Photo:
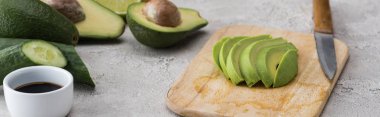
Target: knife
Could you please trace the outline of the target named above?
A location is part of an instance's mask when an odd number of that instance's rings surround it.
[[[313,8],[314,30],[314,36],[316,43],[316,47],[320,64],[324,72],[324,73],[329,80],[333,79],[335,75],[337,67],[335,49],[334,45],[333,30],[331,14],[329,2],[329,0],[313,0]]]

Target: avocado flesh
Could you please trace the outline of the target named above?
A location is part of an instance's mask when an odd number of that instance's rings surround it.
[[[0,37],[9,38],[21,38],[36,39],[40,39],[62,43],[69,44],[76,44],[79,38],[78,31],[75,27],[73,23],[63,15],[56,10],[44,3],[39,0],[0,0]]]
[[[158,25],[153,22],[149,21],[146,17],[142,12],[143,6],[144,8],[145,3],[135,3],[130,5],[127,11],[127,21],[130,29],[136,39],[143,44],[151,47],[158,48],[162,48],[171,46],[183,39],[189,34],[207,25],[208,24],[207,20],[203,19],[196,10],[185,8],[178,8],[181,15],[181,24],[175,27],[167,27]]]
[[[273,87],[278,87],[283,86],[287,84],[292,80],[294,79],[297,74],[298,70],[298,63],[297,65],[298,59],[297,50],[293,49],[291,49],[287,51],[282,58],[277,69],[276,76],[275,74],[274,80]]]
[[[215,44],[212,51],[213,51],[213,58],[215,63],[218,67],[221,71],[222,70],[221,65],[220,67],[219,56],[222,45],[226,40],[230,39],[230,37],[223,37],[222,39]]]
[[[269,46],[278,45],[287,43],[287,41],[283,39],[279,38],[275,38],[275,39],[262,40],[251,44],[243,50],[240,56],[240,63],[241,61],[240,68],[241,72],[243,77],[250,80],[251,81],[255,81],[257,82],[261,80],[256,67],[257,61],[258,53],[261,49],[266,48]],[[252,83],[251,85],[253,85]]]
[[[86,20],[76,23],[76,26],[79,31],[79,35],[84,38],[91,39],[115,39],[122,35],[124,31],[125,27],[125,23],[123,19],[112,11],[106,8],[105,8],[96,2],[92,0],[78,0],[79,4],[81,5],[86,16]]]
[[[292,44],[288,43],[284,44],[276,45],[269,46],[260,50],[259,51],[257,57],[256,67],[261,80],[265,86],[265,87],[269,88],[268,87],[272,86],[273,83],[276,75],[277,69],[279,67],[281,60],[286,52],[289,50],[296,50],[296,49]],[[282,61],[286,64],[294,64],[298,65],[295,63],[285,63],[293,60],[288,60],[286,61]],[[289,71],[293,71],[291,68]],[[277,77],[281,77],[283,76],[279,76]]]
[[[223,72],[224,74],[225,72],[225,77],[228,79],[230,79],[229,75],[226,68],[226,61],[229,53],[234,44],[235,44],[239,41],[243,39],[247,38],[249,37],[240,36],[242,37],[236,37],[226,40],[222,45],[221,50],[220,48],[219,61],[220,65]],[[240,82],[244,80],[245,79],[235,79],[234,82]]]
[[[242,52],[249,44],[262,40],[271,38],[271,36],[267,35],[261,35],[261,36],[246,38],[237,42],[238,43],[234,44],[229,53],[226,62],[226,70],[231,80],[235,85],[239,83],[240,79],[244,79],[247,85],[250,87],[258,81],[253,79],[243,77],[240,71],[240,56]],[[236,80],[237,78],[237,82]]]
[[[128,6],[132,4],[132,3],[139,2],[141,1],[139,0],[94,0],[103,6],[111,10],[117,14],[123,17],[125,17],[127,13]]]

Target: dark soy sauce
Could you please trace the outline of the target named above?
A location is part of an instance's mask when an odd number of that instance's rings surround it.
[[[43,93],[52,91],[62,88],[62,86],[51,83],[45,82],[35,82],[31,83],[25,84],[14,89],[17,91],[25,93]]]

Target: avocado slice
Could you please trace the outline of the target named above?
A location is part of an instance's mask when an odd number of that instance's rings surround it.
[[[265,86],[266,87],[271,87],[273,83],[277,74],[277,69],[281,63],[282,64],[284,65],[282,67],[297,65],[294,61],[294,60],[289,60],[295,57],[292,56],[288,57],[282,61],[281,61],[288,50],[296,50],[296,49],[293,44],[287,43],[286,44],[274,45],[261,49],[259,51],[257,54],[257,62],[256,67],[259,74],[261,80]],[[289,68],[282,68],[281,74],[280,75],[279,73],[277,77],[281,77],[281,79],[277,79],[279,85],[285,83],[278,80],[287,79],[285,80],[291,79],[288,77],[294,75],[292,74],[288,75],[284,74],[284,70],[282,69],[287,69],[285,72],[293,73],[295,69]],[[282,75],[286,75],[284,79]]]
[[[183,39],[189,34],[207,25],[208,21],[202,18],[196,10],[185,8],[179,8],[182,23],[175,27],[167,27],[158,25],[153,22],[149,21],[146,17],[142,12],[143,7],[147,3],[134,3],[130,5],[127,11],[127,20],[130,29],[135,38],[141,43],[148,46],[155,48],[162,48],[171,46]]]
[[[92,0],[78,0],[79,4],[81,5],[86,16],[86,19],[80,22],[76,23],[76,26],[79,31],[80,37],[82,37],[88,39],[97,39],[101,40],[108,39],[115,39],[122,35],[124,31],[125,27],[125,23],[123,19],[112,11],[106,8],[105,8],[96,2]]]
[[[214,46],[212,50],[213,52],[213,56],[215,64],[217,65],[220,70],[222,70],[221,65],[220,67],[219,57],[220,51],[222,47],[222,44],[227,40],[231,38],[229,37],[223,37],[222,39],[217,42]]]
[[[232,82],[236,85],[240,79],[244,79],[247,85],[250,87],[258,81],[248,78],[243,77],[240,71],[240,57],[241,53],[246,47],[252,43],[262,40],[266,39],[270,39],[272,37],[269,35],[259,35],[261,36],[246,38],[241,40],[234,44],[229,53],[226,62],[226,70]],[[237,81],[235,80],[238,79]]]
[[[63,15],[56,10],[39,0],[0,0],[0,37],[9,38],[19,38],[40,39],[68,44],[76,44],[79,38],[78,31],[75,27],[73,23]]]
[[[241,61],[240,68],[241,72],[243,77],[252,81],[252,83],[260,81],[261,79],[258,73],[258,68],[256,68],[258,54],[259,50],[264,49],[262,48],[267,48],[268,46],[284,44],[288,42],[287,41],[283,39],[279,38],[274,38],[276,39],[271,39],[258,41],[254,43],[252,43],[242,51],[242,53],[240,56],[240,63]],[[254,84],[249,84],[252,85]]]
[[[221,69],[222,69],[223,73],[225,73],[225,77],[228,79],[230,79],[230,78],[226,69],[226,61],[229,53],[234,44],[243,39],[248,38],[250,37],[243,36],[239,36],[241,37],[237,37],[231,38],[225,41],[224,42],[221,47],[219,55],[219,61]],[[244,80],[245,79],[236,79],[235,82],[240,82]]]
[[[293,49],[290,49],[285,53],[280,62],[278,67],[277,68],[276,74],[274,78],[273,88],[274,87],[279,87],[285,85],[289,82],[294,79],[298,72],[298,63],[297,65],[298,59],[297,50]]]

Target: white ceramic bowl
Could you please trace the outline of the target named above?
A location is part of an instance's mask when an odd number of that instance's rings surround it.
[[[19,69],[12,72],[6,76],[3,82],[4,94],[7,106],[10,113],[12,117],[62,117],[66,116],[69,112],[72,106],[73,100],[73,76],[67,71],[61,68],[48,66],[33,66]],[[25,93],[17,91],[14,89],[25,84],[32,83],[34,82],[46,82],[56,84],[62,86],[62,88],[53,91],[42,93]]]

